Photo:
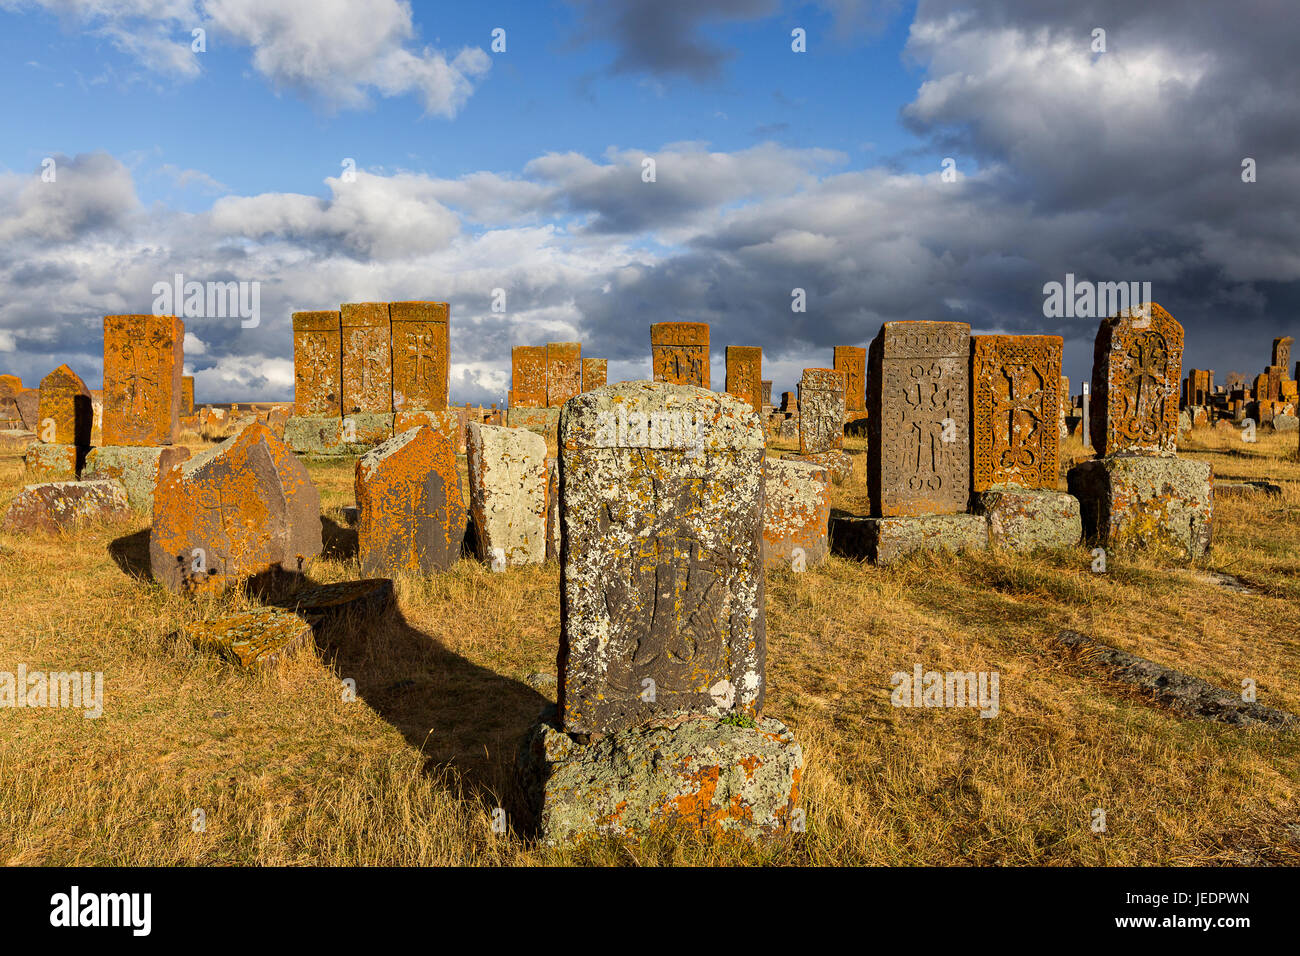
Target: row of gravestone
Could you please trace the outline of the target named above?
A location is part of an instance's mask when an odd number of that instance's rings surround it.
[[[1252,389],[1239,375],[1231,374],[1226,385],[1215,386],[1213,370],[1189,369],[1182,388],[1181,407],[1186,413],[1183,428],[1208,427],[1222,420],[1242,425],[1248,418],[1260,425],[1272,425],[1276,430],[1285,431],[1300,428],[1296,410],[1300,407],[1300,385],[1288,373],[1293,339],[1287,335],[1273,340],[1270,364],[1256,378]],[[1296,363],[1296,375],[1300,377],[1300,363]]]

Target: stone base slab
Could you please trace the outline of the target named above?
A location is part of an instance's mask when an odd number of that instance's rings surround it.
[[[866,559],[878,565],[889,565],[917,551],[946,551],[987,550],[989,543],[988,523],[984,516],[967,514],[907,516],[875,518],[855,515],[833,509],[830,518],[830,539],[832,553],[856,559]]]
[[[807,462],[826,468],[829,472],[833,484],[839,485],[853,476],[853,465],[852,458],[842,450],[830,450],[825,452],[815,453],[789,453],[782,456],[783,460]]]
[[[27,483],[59,482],[76,480],[83,468],[87,449],[73,444],[57,444],[37,442],[28,446],[24,456],[25,476]]]
[[[154,492],[161,475],[190,457],[190,450],[182,445],[148,447],[140,446],[103,446],[91,449],[86,459],[82,474],[84,480],[110,479],[119,481],[125,488],[131,508],[145,513],[152,514]]]
[[[1210,463],[1186,459],[1138,456],[1112,456],[1079,464],[1070,470],[1067,480],[1070,492],[1079,499],[1084,533],[1089,540],[1105,548],[1172,550],[1193,559],[1207,553],[1212,540],[1213,482]]]
[[[516,768],[526,810],[544,843],[554,845],[605,835],[630,837],[655,824],[681,825],[697,830],[756,839],[787,831],[796,819],[803,768],[803,750],[781,721],[769,717],[751,721],[678,713],[640,726],[604,735],[588,743],[559,729],[555,706],[550,706],[524,738],[517,754]]]
[[[989,490],[975,496],[975,512],[988,518],[989,538],[992,546],[1022,553],[1030,553],[1037,550],[1074,547],[1081,541],[1082,533],[1079,501],[1072,495],[1045,489],[1025,489],[1010,488]]]
[[[292,416],[285,422],[283,439],[295,454],[319,457],[361,456],[394,435],[394,413],[357,413],[342,417],[326,416]]]

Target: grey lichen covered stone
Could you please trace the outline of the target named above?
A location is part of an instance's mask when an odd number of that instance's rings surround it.
[[[1023,553],[1044,549],[1072,547],[1079,543],[1082,533],[1079,502],[1073,495],[1042,489],[1031,490],[1007,488],[988,491],[976,496],[975,510],[988,518],[990,542],[993,546]]]
[[[1106,548],[1170,550],[1192,559],[1206,554],[1212,541],[1213,483],[1210,463],[1185,459],[1127,456],[1113,456],[1080,463],[1068,472],[1069,491],[1079,499],[1085,537]]]
[[[764,478],[764,499],[763,564],[767,569],[796,568],[801,571],[823,562],[829,551],[827,536],[830,510],[830,471],[824,467],[811,462],[769,458],[765,463]]]
[[[1293,415],[1283,414],[1275,414],[1272,421],[1273,427],[1276,432],[1296,432],[1300,427],[1300,419]]]
[[[120,482],[112,480],[49,482],[25,486],[11,502],[0,527],[7,531],[22,532],[38,531],[50,533],[69,529],[83,522],[96,521],[115,521],[132,516],[125,490]]]
[[[833,510],[830,519],[831,552],[848,557],[869,560],[879,565],[892,564],[915,552],[946,550],[952,552],[987,549],[989,542],[987,519],[983,515],[960,514],[871,518]]]
[[[765,631],[762,559],[764,432],[750,404],[727,394],[691,386],[642,381],[619,383],[583,393],[565,404],[560,421],[561,585],[560,713],[566,730],[579,733],[616,731],[661,714],[680,710],[719,716],[735,712],[756,717],[761,710],[764,685]]]
[[[853,459],[844,451],[837,449],[832,449],[827,451],[816,453],[789,453],[782,456],[783,460],[804,462],[814,464],[827,469],[834,484],[839,485],[847,481],[853,477]]]
[[[122,483],[125,488],[131,507],[138,511],[152,514],[154,493],[160,477],[173,466],[188,461],[191,451],[182,445],[167,446],[105,446],[91,449],[86,459],[82,477],[87,480],[114,479]]]
[[[470,493],[470,507],[479,558],[505,567],[544,562],[546,555],[546,511],[547,489],[546,444],[542,437],[525,429],[470,423],[468,427],[467,458]]]
[[[518,779],[542,842],[554,845],[600,835],[630,836],[657,824],[681,824],[695,829],[756,839],[789,829],[798,804],[803,765],[803,750],[783,724],[774,718],[728,719],[681,713],[674,714],[585,743],[561,729],[551,707],[522,742],[517,758]]]

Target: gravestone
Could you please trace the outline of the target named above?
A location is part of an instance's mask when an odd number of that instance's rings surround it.
[[[448,403],[449,381],[449,303],[413,300],[389,303],[392,350],[392,404],[394,412],[421,410],[446,410]]]
[[[51,533],[68,530],[87,522],[123,520],[134,516],[130,509],[125,492],[120,483],[110,480],[53,482],[33,484],[23,487],[9,505],[0,528],[10,532],[38,532]]]
[[[192,416],[195,410],[194,405],[194,376],[188,376],[182,375],[182,398],[180,415],[187,417]]]
[[[711,369],[709,349],[709,327],[707,323],[682,322],[663,322],[651,324],[651,344],[653,380],[672,384],[689,385],[710,389]]]
[[[532,431],[471,422],[468,427],[467,454],[471,514],[478,557],[499,570],[518,565],[544,562],[546,554],[546,521],[547,479],[545,439]]]
[[[799,421],[800,455],[819,454],[843,448],[845,409],[845,373],[836,369],[804,369],[799,387]]]
[[[1060,440],[1065,440],[1069,434],[1067,419],[1072,408],[1070,394],[1070,383],[1068,377],[1060,375],[1058,431]]]
[[[393,411],[391,336],[389,304],[381,302],[347,303],[341,306],[341,391],[343,416],[360,413],[389,414]]]
[[[547,343],[546,348],[546,405],[553,407],[560,406],[582,392],[582,381],[581,343],[576,342],[563,342],[561,343]]]
[[[773,383],[769,379],[762,382],[762,405],[768,408],[772,408],[772,387]]]
[[[1272,349],[1272,360],[1269,364],[1285,370],[1290,363],[1291,348],[1295,339],[1289,336],[1274,338]]]
[[[38,438],[44,443],[74,446],[84,449],[89,447],[93,418],[93,410],[90,392],[77,374],[65,363],[49,373],[40,383],[39,410],[40,426],[37,430]]]
[[[971,443],[973,490],[978,493],[1000,486],[1055,489],[1058,479],[1059,462],[1061,365],[1063,340],[1058,336],[990,336],[972,336],[973,416]]]
[[[1127,310],[1101,322],[1095,343],[1091,403],[1092,446],[1100,457],[1119,453],[1172,455],[1176,454],[1183,333],[1182,327],[1157,303],[1146,303],[1146,308]]]
[[[423,425],[403,432],[380,444],[358,460],[355,470],[354,491],[358,509],[358,554],[362,575],[396,575],[402,572],[418,573],[446,570],[459,558],[466,524],[466,515],[452,443],[447,435]]]
[[[512,349],[512,374],[511,407],[530,408],[541,408],[547,406],[546,381],[546,346],[517,346]]]
[[[607,373],[608,359],[584,358],[581,360],[582,372],[582,390],[587,391],[607,385]]]
[[[102,444],[113,446],[154,446],[175,444],[177,436],[181,397],[184,327],[182,320],[175,316],[137,315],[105,315],[104,322],[104,407],[102,427]]]
[[[161,475],[190,458],[190,450],[182,445],[145,447],[104,446],[90,449],[85,461],[82,478],[86,480],[111,479],[123,484],[132,508],[147,515],[152,514],[154,493]]]
[[[28,445],[24,453],[24,481],[33,484],[38,483],[72,481],[77,479],[82,471],[86,449],[72,444],[55,444],[36,441]]]
[[[764,520],[762,550],[764,567],[768,569],[785,568],[800,572],[823,562],[828,554],[828,533],[831,477],[829,470],[814,463],[780,459],[767,459],[764,468]]]
[[[845,400],[846,413],[851,417],[856,417],[856,413],[864,411],[866,407],[865,388],[866,348],[851,346],[835,346],[833,352],[833,367],[845,374],[846,381]]]
[[[628,382],[589,392],[565,408],[560,423],[561,562],[561,629],[559,710],[563,729],[571,733],[613,732],[674,711],[758,716],[763,704],[765,640],[762,556],[764,435],[758,418],[747,403],[727,394],[657,382]]]
[[[971,479],[969,417],[970,326],[956,322],[899,321],[885,323],[869,349],[871,392],[869,402],[868,482],[874,517],[961,513],[967,509]]]
[[[341,318],[339,311],[301,311],[292,313],[295,382],[294,393],[294,413],[298,416],[340,416],[342,411],[341,390],[342,373]]]
[[[151,570],[156,581],[172,591],[218,593],[249,578],[304,573],[322,548],[319,496],[304,466],[266,426],[256,423],[245,426],[238,434],[163,473],[155,492],[150,544]]]
[[[763,404],[761,372],[762,360],[762,351],[761,347],[727,346],[725,352],[726,371],[725,386],[728,393],[749,403],[755,412],[761,413]]]

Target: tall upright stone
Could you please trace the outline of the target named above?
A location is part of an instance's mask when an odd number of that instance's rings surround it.
[[[391,576],[402,573],[424,573],[447,569],[459,558],[466,525],[466,513],[453,448],[448,436],[425,425],[406,431],[381,444],[358,460],[355,471],[354,490],[358,508],[358,554],[363,575]]]
[[[181,415],[187,417],[191,416],[195,413],[194,400],[194,376],[188,376],[182,375],[182,392]]]
[[[763,703],[765,639],[762,557],[764,433],[749,404],[726,394],[664,383],[628,382],[589,392],[563,410],[560,427],[561,465],[562,603],[559,708],[564,730],[581,733],[616,731],[652,716],[680,711],[758,715]]]
[[[295,383],[294,396],[294,414],[300,416],[321,416],[338,417],[342,414],[341,383],[342,379],[341,318],[339,311],[299,311],[292,314]]]
[[[1061,336],[1020,336],[992,335],[972,337],[973,414],[972,441],[973,490],[977,493],[1008,485],[1024,488],[1055,488],[1058,480],[1061,363],[1063,342]]]
[[[1291,348],[1294,342],[1293,338],[1289,336],[1274,338],[1272,349],[1272,360],[1269,365],[1278,367],[1284,370],[1290,365]]]
[[[684,322],[663,322],[651,324],[652,371],[654,380],[672,384],[689,385],[709,389],[710,383],[709,327],[707,323]]]
[[[954,322],[898,321],[884,323],[869,350],[871,392],[869,405],[868,482],[875,517],[962,513],[968,506],[970,488],[969,381],[969,325]]]
[[[393,409],[391,322],[388,303],[380,302],[344,304],[341,308],[342,372],[342,411],[345,416],[360,413],[389,414]]]
[[[1177,444],[1183,329],[1158,303],[1148,303],[1146,308],[1126,310],[1102,322],[1095,340],[1091,403],[1092,446],[1100,457],[1119,453],[1175,455]]]
[[[582,374],[582,390],[587,391],[605,386],[607,382],[607,376],[608,360],[601,358],[581,358]]]
[[[450,306],[447,302],[402,301],[389,304],[392,342],[392,401],[394,413],[423,410],[441,411],[447,409],[449,388],[449,324]]]
[[[762,404],[768,408],[772,407],[772,386],[773,384],[771,380],[764,380],[762,383]]]
[[[511,408],[542,408],[547,406],[546,369],[546,346],[517,346],[512,349],[512,361]]]
[[[577,342],[564,342],[560,343],[547,343],[546,348],[546,404],[551,407],[560,406],[582,392],[582,373],[581,344]]]
[[[866,408],[865,389],[866,348],[851,346],[835,346],[833,352],[833,367],[845,374],[846,383],[845,398],[845,409],[848,417],[855,417]]]
[[[818,454],[843,448],[843,433],[845,417],[845,398],[846,374],[841,370],[814,368],[804,369],[799,387],[799,421],[800,455]]]
[[[106,446],[157,446],[175,444],[178,432],[183,364],[184,324],[178,316],[105,315],[104,324],[104,407],[101,438]]]
[[[725,385],[728,393],[749,403],[755,412],[761,413],[763,404],[762,387],[762,347],[727,346],[725,351],[726,371]]]
[[[544,562],[546,554],[546,516],[547,492],[546,441],[542,436],[523,428],[513,428],[470,422],[468,426],[467,451],[470,507],[478,556],[499,570],[518,565]]]
[[[65,363],[49,373],[40,383],[39,404],[39,415],[41,426],[37,431],[38,439],[49,444],[67,445],[85,449],[89,447],[93,418],[93,410],[90,392],[80,377]]]

